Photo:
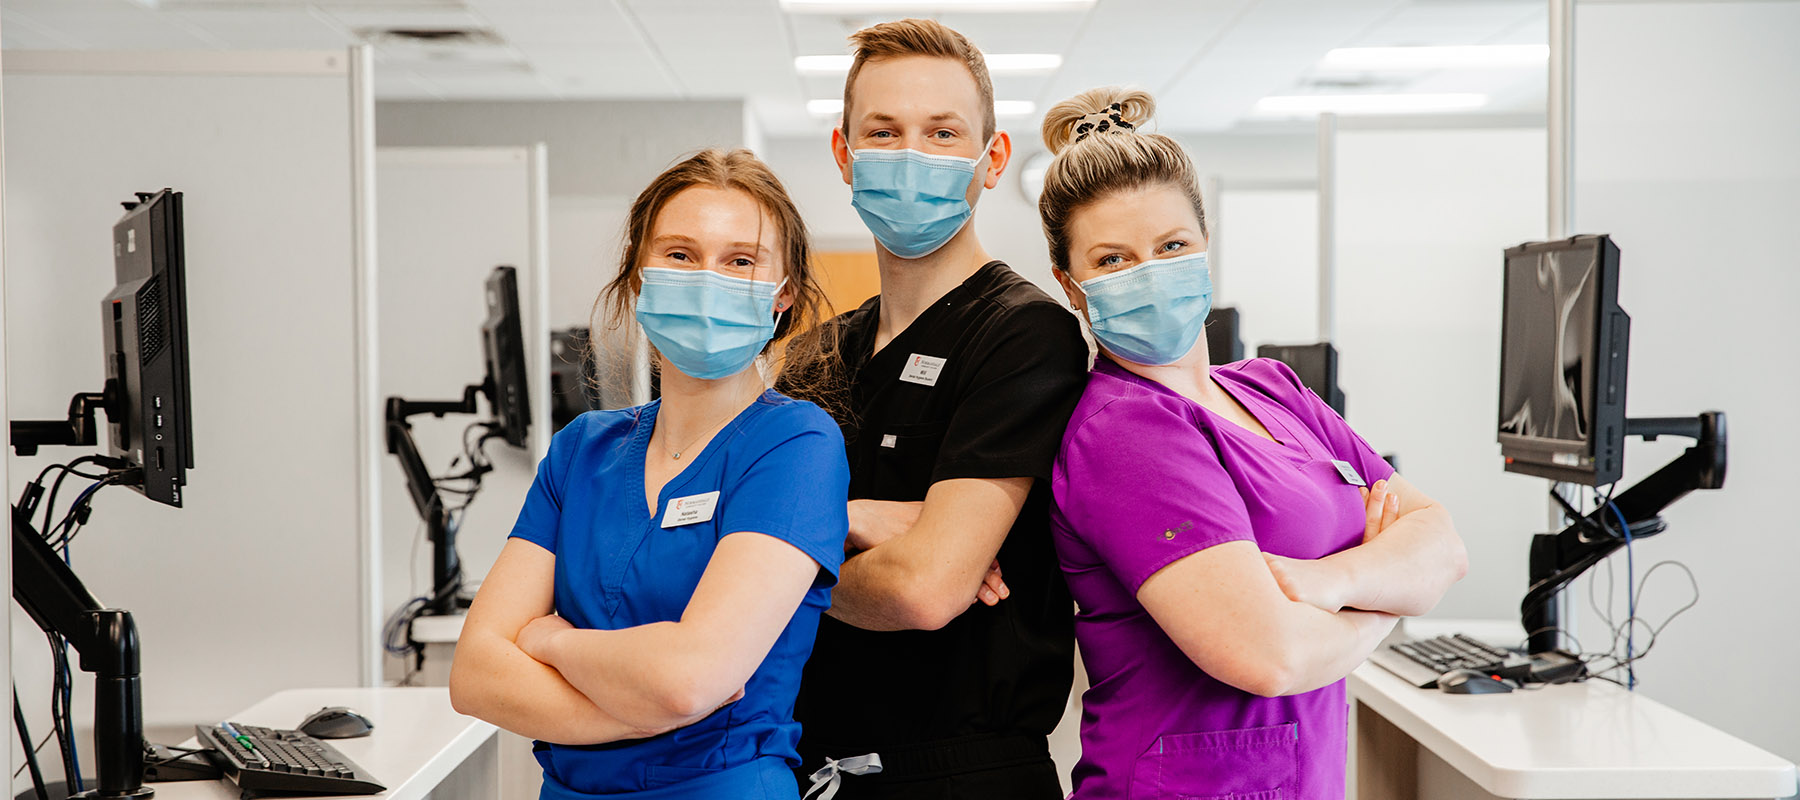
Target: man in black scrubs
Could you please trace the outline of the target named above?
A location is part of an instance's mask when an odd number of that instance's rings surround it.
[[[1071,688],[1073,653],[1072,603],[1052,548],[1047,516],[1050,470],[1069,416],[1086,381],[1088,352],[1074,315],[983,249],[968,218],[982,190],[995,187],[1011,156],[1010,138],[995,128],[991,86],[981,54],[961,35],[933,21],[907,20],[873,26],[852,36],[857,52],[846,84],[844,124],[833,136],[834,153],[857,209],[877,239],[882,294],[828,324],[831,353],[849,386],[839,414],[850,460],[850,550],[802,682],[796,715],[803,725],[800,775],[809,776],[831,760],[879,754],[881,772],[864,770],[867,759],[845,761],[839,798],[1062,798],[1046,739],[1061,717]]]

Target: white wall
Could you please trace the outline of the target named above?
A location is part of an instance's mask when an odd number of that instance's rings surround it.
[[[1260,344],[1298,344],[1318,341],[1318,190],[1310,187],[1258,186],[1241,187],[1225,182],[1210,212],[1212,237],[1210,259],[1215,287],[1215,306],[1235,306],[1240,313],[1239,333],[1247,356],[1254,356]]]
[[[1336,146],[1336,341],[1348,420],[1380,453],[1397,452],[1403,474],[1450,510],[1470,554],[1469,576],[1450,590],[1434,614],[1442,617],[1514,618],[1526,585],[1526,559],[1531,535],[1546,527],[1548,482],[1503,472],[1495,437],[1503,249],[1544,237],[1547,211],[1546,135],[1543,129],[1339,130]]]
[[[174,736],[195,722],[219,719],[277,690],[300,685],[355,685],[360,678],[359,428],[357,300],[367,288],[357,285],[352,222],[352,73],[345,53],[236,54],[68,53],[53,58],[8,51],[4,79],[8,410],[14,418],[60,419],[73,392],[98,390],[103,382],[97,303],[113,284],[110,232],[131,192],[173,187],[184,192],[195,459],[183,509],[164,508],[124,488],[99,494],[91,525],[73,547],[74,567],[101,601],[132,610],[143,639],[144,714],[152,735]],[[48,656],[36,628],[21,615],[13,624],[13,664],[35,733],[47,732]],[[46,448],[39,457],[10,461],[11,494],[43,465],[81,454],[73,448]],[[77,720],[91,719],[91,689],[77,681]]]
[[[486,448],[495,470],[484,477],[482,492],[465,512],[457,543],[467,587],[479,582],[496,559],[549,441],[547,379],[540,362],[548,343],[548,327],[538,298],[545,279],[533,257],[533,193],[542,189],[533,178],[531,148],[382,148],[377,151],[380,306],[380,394],[416,400],[458,400],[465,385],[479,384],[485,375],[479,326],[486,316],[484,284],[495,265],[517,267],[532,406],[531,446],[522,450],[495,439]],[[388,614],[412,597],[431,593],[430,549],[396,458],[386,455],[383,466],[382,610]],[[479,416],[413,417],[413,434],[427,466],[436,475],[450,474],[449,461],[462,453],[461,434],[468,423],[487,418],[489,406],[483,399]],[[454,495],[444,496],[451,506],[461,501]]]
[[[7,341],[4,324],[0,321],[0,419],[10,419],[7,414],[7,377],[4,365]],[[0,309],[4,309],[6,300],[4,213],[4,193],[0,191]],[[9,458],[4,455],[10,453],[10,425],[4,430],[0,430],[0,467],[0,486],[11,488],[8,473]],[[6,587],[7,596],[11,596],[11,549],[10,544],[0,556],[0,584]],[[0,616],[0,641],[11,642],[11,613]],[[14,752],[13,727],[0,733],[0,746],[10,753]],[[9,646],[9,658],[0,663],[0,677],[4,677],[10,684],[12,677]],[[4,135],[0,131],[0,186],[4,186]],[[3,97],[0,97],[0,110],[4,107]]]
[[[1637,547],[1637,570],[1666,558],[1692,566],[1703,593],[1697,606],[1671,625],[1637,672],[1643,692],[1789,759],[1800,760],[1800,687],[1780,677],[1800,656],[1793,628],[1792,566],[1800,559],[1800,541],[1790,498],[1800,480],[1800,433],[1792,413],[1800,382],[1786,330],[1800,286],[1791,240],[1800,197],[1800,2],[1578,3],[1574,47],[1574,213],[1577,232],[1610,233],[1621,250],[1620,304],[1632,317],[1628,412],[1633,416],[1686,415],[1717,408],[1730,416],[1730,465],[1724,490],[1691,495],[1666,513],[1670,531]],[[1685,579],[1665,568],[1650,584],[1639,614],[1656,624],[1690,597]],[[1633,441],[1626,446],[1626,482],[1635,480],[1681,452],[1679,440]],[[1598,638],[1603,627],[1588,614],[1581,627],[1582,638]]]

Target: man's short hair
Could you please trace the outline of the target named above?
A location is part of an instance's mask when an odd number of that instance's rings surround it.
[[[843,134],[847,140],[851,134],[849,122],[852,105],[852,87],[864,64],[869,60],[910,56],[925,56],[949,58],[963,63],[968,69],[977,86],[984,143],[992,137],[997,127],[994,112],[993,87],[983,55],[966,37],[954,30],[930,19],[905,19],[877,24],[858,31],[848,38],[855,47],[854,59],[845,81]]]

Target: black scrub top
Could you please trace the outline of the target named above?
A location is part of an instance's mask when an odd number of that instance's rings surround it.
[[[1073,653],[1073,604],[1054,553],[1048,519],[1050,473],[1064,430],[1087,380],[1088,350],[1074,314],[1000,261],[992,261],[940,299],[877,353],[871,354],[881,309],[878,296],[827,324],[841,326],[838,345],[850,385],[848,419],[840,419],[851,470],[849,498],[919,502],[937,480],[1035,477],[1027,500],[997,555],[1010,596],[994,606],[976,603],[940,630],[872,632],[822,617],[814,649],[804,672],[795,715],[802,724],[800,752],[808,770],[828,756],[842,758],[890,747],[966,737],[1047,736],[1060,721],[1071,688]]]

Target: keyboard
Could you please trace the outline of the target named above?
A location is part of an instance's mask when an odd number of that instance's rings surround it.
[[[1520,652],[1496,647],[1462,634],[1454,634],[1397,643],[1373,653],[1368,660],[1421,688],[1436,688],[1438,678],[1448,671],[1459,669],[1471,669],[1521,682],[1532,681],[1534,658]]]
[[[202,747],[211,748],[210,756],[227,778],[236,783],[246,798],[270,795],[359,795],[383,792],[386,788],[364,769],[324,742],[299,731],[274,729],[226,722],[211,726],[196,726],[196,736]]]

